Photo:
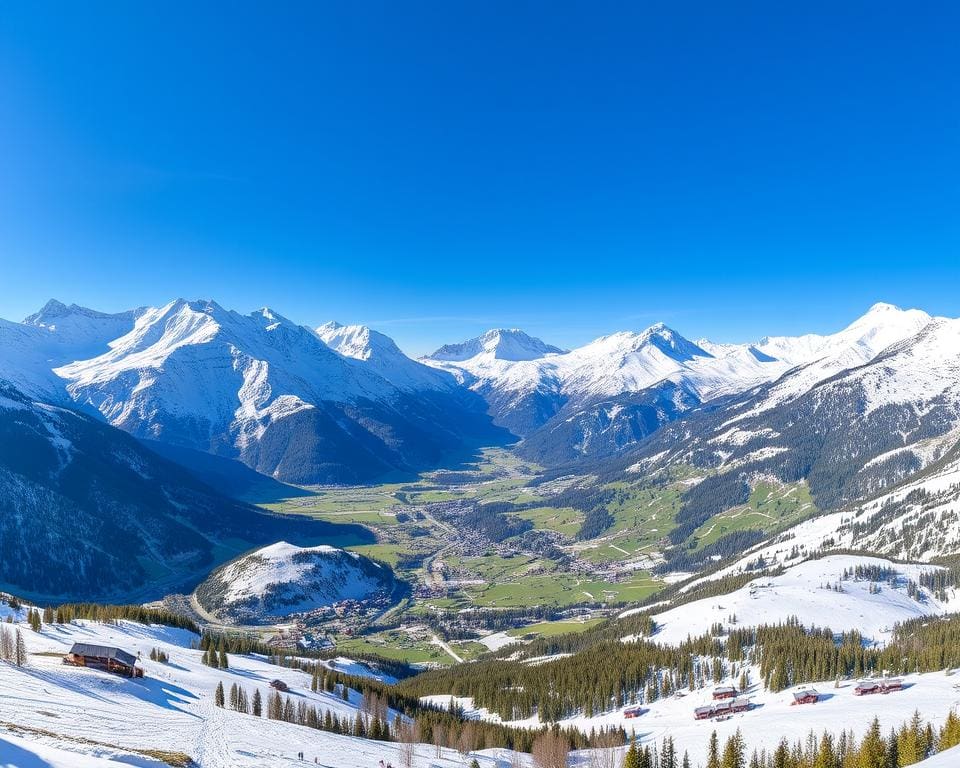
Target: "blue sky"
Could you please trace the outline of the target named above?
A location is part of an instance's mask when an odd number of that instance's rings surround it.
[[[955,39],[960,10],[951,3],[709,3],[437,3],[239,3],[227,16],[219,4],[45,3],[5,7],[0,32],[0,317],[19,319],[52,296],[108,310],[202,296],[243,311],[266,305],[311,326],[331,318],[375,325],[415,354],[496,326],[519,326],[567,347],[607,332],[665,321],[688,335],[727,340],[839,328],[878,299],[960,316],[960,54]]]

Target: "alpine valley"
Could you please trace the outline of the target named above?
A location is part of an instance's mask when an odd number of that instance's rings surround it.
[[[21,322],[0,320],[0,736],[0,766],[283,766],[313,761],[331,768],[419,766],[666,768],[938,768],[960,764],[960,612],[960,320],[880,303],[831,335],[770,336],[738,344],[686,338],[661,322],[641,330],[618,330],[569,351],[518,329],[494,329],[413,360],[383,333],[361,325],[302,326],[267,307],[245,315],[208,300],[179,300],[112,314],[53,301]]]

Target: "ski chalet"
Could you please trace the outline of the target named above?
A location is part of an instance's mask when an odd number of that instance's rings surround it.
[[[74,643],[70,650],[63,658],[63,663],[73,666],[99,669],[132,678],[138,678],[143,677],[143,669],[137,665],[138,658],[132,654],[116,647],[84,643]]]
[[[820,695],[815,689],[807,689],[794,692],[793,697],[792,705],[801,705],[803,704],[818,703]]]
[[[735,698],[738,694],[738,690],[732,686],[719,686],[713,690],[712,697],[715,701]]]
[[[738,697],[715,704],[699,707],[694,710],[694,716],[696,720],[705,720],[717,717],[726,717],[738,713],[749,711],[752,707],[750,700],[745,697]]]
[[[902,680],[898,679],[884,679],[882,680],[865,680],[858,683],[854,690],[854,695],[860,696],[880,693],[885,694],[896,691],[902,690],[903,686]]]

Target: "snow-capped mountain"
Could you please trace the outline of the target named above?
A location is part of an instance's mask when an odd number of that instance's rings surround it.
[[[346,357],[366,362],[369,368],[398,388],[407,391],[437,390],[450,391],[458,388],[458,381],[452,374],[429,367],[406,356],[390,337],[362,325],[344,325],[332,321],[317,327],[316,332],[320,339],[332,349]]]
[[[354,359],[334,351],[314,332],[266,308],[244,316],[210,301],[176,301],[140,312],[130,332],[113,340],[108,351],[88,359],[80,359],[55,368],[73,402],[97,412],[110,423],[140,437],[238,458],[257,470],[283,480],[306,483],[365,480],[393,469],[413,469],[438,461],[446,451],[457,449],[467,435],[493,436],[478,400],[474,405],[457,390],[432,390],[423,397],[409,389],[412,374],[407,371],[404,388],[397,387],[377,370],[384,358]],[[395,365],[398,379],[406,375]]]
[[[380,592],[389,593],[393,586],[393,577],[389,569],[360,555],[330,546],[298,547],[285,542],[278,542],[245,555],[217,569],[196,590],[197,600],[204,609],[222,619],[244,624],[276,621],[281,618],[316,610],[346,599],[364,600]]]
[[[794,385],[793,379],[807,377],[808,367],[795,368],[779,380],[712,412],[700,412],[668,426],[642,446],[643,456],[660,456],[651,464],[684,463],[716,469],[733,484],[744,476],[769,474],[787,482],[806,479],[820,509],[831,509],[884,490],[913,474],[945,454],[957,440],[960,423],[960,320],[932,319],[918,333],[887,348],[869,362],[834,375],[807,389]]]
[[[21,323],[0,320],[0,379],[13,383],[23,391],[48,400],[64,401],[65,394],[62,381],[51,372],[54,367],[76,360],[98,355],[107,351],[109,342],[131,330],[136,319],[143,310],[135,310],[114,314],[107,314],[74,305],[67,306],[52,299],[39,311],[29,316]]]
[[[620,332],[606,336],[566,353],[552,351],[537,358],[497,356],[479,341],[495,337],[496,331],[462,344],[443,347],[423,362],[457,373],[460,379],[487,400],[495,420],[526,439],[519,449],[531,458],[553,462],[573,460],[580,456],[613,454],[649,435],[659,427],[698,406],[721,401],[783,377],[783,385],[776,395],[781,401],[800,394],[840,371],[863,364],[892,344],[912,336],[932,321],[930,316],[918,310],[905,311],[888,304],[877,304],[858,320],[836,334],[789,337],[768,337],[751,344],[716,344],[705,340],[694,343],[661,323],[640,332]]]
[[[492,329],[477,337],[461,343],[444,345],[429,356],[428,360],[440,362],[470,362],[474,367],[485,361],[499,360],[513,362],[536,360],[552,354],[563,354],[564,350],[550,345],[535,337],[530,336],[519,329]]]
[[[215,562],[215,552],[225,537],[255,545],[284,535],[313,538],[331,532],[335,527],[276,517],[218,495],[178,466],[159,457],[130,436],[102,422],[61,407],[38,403],[6,383],[0,383],[0,540],[4,554],[0,561],[0,583],[23,594],[67,599],[125,599],[143,593],[155,598],[203,575]]]

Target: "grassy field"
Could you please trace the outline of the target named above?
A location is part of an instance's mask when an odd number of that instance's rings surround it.
[[[752,490],[747,504],[727,511],[713,517],[698,529],[694,534],[697,540],[697,549],[702,548],[716,541],[723,536],[738,531],[751,530],[772,531],[790,523],[795,522],[816,511],[806,483],[781,484],[768,482],[760,482]]]
[[[566,620],[536,623],[525,627],[509,630],[506,634],[512,637],[524,637],[528,636],[549,637],[565,634],[582,632],[603,622],[601,618],[582,620]]]
[[[543,506],[523,510],[516,512],[516,516],[530,521],[536,529],[554,531],[573,538],[579,530],[584,518],[582,513],[570,507],[556,507]]]
[[[429,663],[449,665],[455,661],[442,648],[425,640],[411,638],[407,633],[399,630],[390,630],[358,638],[348,638],[338,641],[337,650],[345,654],[356,653],[374,654],[385,658],[405,661],[412,664],[422,664]]]

